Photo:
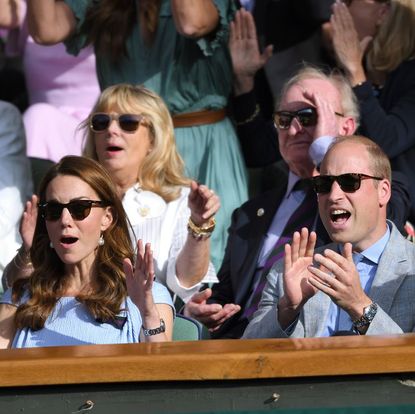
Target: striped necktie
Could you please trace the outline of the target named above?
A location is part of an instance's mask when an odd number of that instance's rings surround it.
[[[299,231],[304,227],[311,229],[313,228],[318,211],[317,202],[317,197],[311,186],[311,181],[304,179],[295,184],[293,191],[300,190],[305,190],[306,194],[304,199],[290,217],[280,237],[272,249],[267,259],[263,268],[257,284],[252,294],[252,299],[249,306],[244,310],[243,317],[250,318],[257,309],[264,288],[266,283],[266,277],[272,266],[284,256],[284,248],[285,244],[291,242],[294,231]]]

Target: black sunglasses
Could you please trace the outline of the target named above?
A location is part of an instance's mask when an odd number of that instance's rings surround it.
[[[359,189],[361,185],[361,181],[365,179],[369,179],[382,180],[383,178],[368,175],[359,173],[347,173],[336,176],[332,175],[323,175],[312,177],[312,181],[313,187],[316,193],[322,194],[326,194],[330,192],[334,181],[338,183],[342,191],[349,193],[353,193]]]
[[[97,133],[106,131],[109,127],[112,121],[112,120],[116,120],[119,126],[123,131],[128,132],[135,132],[144,119],[143,115],[127,114],[121,114],[95,113],[90,116],[89,124],[92,131]]]
[[[318,117],[316,109],[313,107],[308,107],[295,111],[276,111],[274,114],[274,121],[275,125],[278,129],[287,130],[290,126],[293,119],[297,118],[300,123],[303,127],[311,127],[316,125]],[[335,111],[336,115],[343,117],[344,115]]]
[[[88,217],[91,211],[91,207],[98,207],[102,208],[108,206],[109,204],[103,201],[86,200],[82,199],[83,200],[74,200],[68,203],[64,204],[59,203],[54,201],[44,203],[39,205],[41,215],[45,220],[52,221],[56,221],[60,219],[62,212],[64,208],[68,209],[71,216],[74,220],[81,221]]]

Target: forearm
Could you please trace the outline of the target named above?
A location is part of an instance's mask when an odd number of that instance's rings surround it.
[[[0,0],[0,28],[10,29],[15,28],[19,26],[21,21],[22,6],[20,0]]]
[[[210,253],[210,240],[205,238],[197,239],[189,234],[185,243],[176,261],[176,275],[181,285],[186,288],[190,288],[201,282],[208,269]]]
[[[171,0],[171,7],[174,20],[177,31],[184,36],[194,38],[205,36],[215,30],[219,22],[219,14],[217,9],[212,0]]]
[[[27,13],[29,32],[37,43],[46,44],[55,44],[65,40],[75,29],[76,25],[76,19],[71,9],[61,0],[27,0]]]

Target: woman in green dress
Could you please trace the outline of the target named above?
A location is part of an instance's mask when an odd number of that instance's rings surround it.
[[[188,176],[206,184],[217,192],[221,199],[221,208],[217,215],[217,230],[212,238],[212,260],[216,267],[220,266],[227,237],[226,233],[232,211],[247,199],[246,171],[235,131],[225,112],[232,83],[232,68],[227,46],[229,23],[235,13],[235,5],[233,0],[72,0],[31,0],[28,4],[30,32],[37,42],[49,44],[65,41],[69,52],[75,54],[91,42],[95,49],[98,77],[101,89],[120,82],[142,84],[158,93],[166,102],[174,118],[177,146],[185,162]]]

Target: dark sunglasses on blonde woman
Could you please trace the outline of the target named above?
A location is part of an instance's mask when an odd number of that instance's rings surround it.
[[[81,221],[88,217],[91,211],[91,208],[96,207],[103,208],[109,205],[109,204],[103,201],[87,200],[81,199],[83,200],[74,200],[68,203],[64,204],[53,201],[48,202],[39,205],[41,215],[45,220],[50,221],[56,221],[60,219],[62,214],[63,209],[67,208],[72,218],[77,221]]]
[[[336,181],[339,185],[342,191],[349,193],[353,193],[360,189],[361,181],[367,179],[381,180],[384,178],[367,175],[359,173],[347,173],[336,176],[332,175],[323,175],[312,177],[312,181],[313,187],[316,193],[321,194],[328,194],[331,190],[333,182]]]
[[[112,121],[116,120],[119,126],[123,131],[132,133],[136,131],[144,119],[143,115],[129,114],[122,114],[94,113],[90,117],[89,125],[92,131],[98,133],[106,131],[109,127]]]

